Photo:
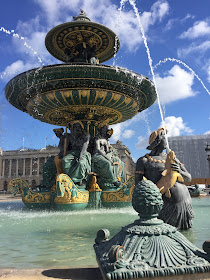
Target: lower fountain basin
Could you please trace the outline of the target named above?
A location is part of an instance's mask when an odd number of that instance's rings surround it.
[[[112,237],[124,226],[132,222],[138,218],[137,212],[134,211],[132,207],[120,209],[111,209],[87,210],[71,212],[41,211],[31,211],[26,208],[22,202],[0,202],[0,243],[1,257],[0,267],[5,268],[26,268],[73,267],[78,267],[97,266],[95,254],[93,246],[98,230],[104,228],[109,229]],[[192,198],[195,217],[193,221],[193,228],[187,231],[182,232],[188,239],[198,247],[201,248],[204,241],[209,239],[210,225],[209,219],[210,197],[203,198]]]

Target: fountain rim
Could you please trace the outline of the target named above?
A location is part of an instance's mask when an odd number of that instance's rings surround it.
[[[117,70],[126,70],[127,73],[125,74],[129,74],[132,75],[132,73],[136,75],[137,76],[141,77],[148,81],[154,86],[154,82],[151,80],[146,76],[142,74],[140,74],[132,70],[130,70],[126,68],[118,66],[114,66],[102,64],[96,64],[77,62],[73,62],[75,63],[63,63],[46,65],[30,69],[18,74],[18,75],[15,76],[8,81],[5,87],[5,90],[12,81],[21,76],[27,73],[41,69],[39,70],[50,68],[64,66],[64,67],[68,65],[69,66],[77,67],[78,66],[86,66],[107,68],[109,69],[116,70],[117,73]]]

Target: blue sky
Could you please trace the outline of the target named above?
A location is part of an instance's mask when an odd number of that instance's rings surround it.
[[[153,80],[146,50],[134,8],[138,9],[141,23],[144,29],[152,61],[153,66],[158,65],[154,69],[156,83],[169,136],[188,135],[198,135],[210,133],[210,97],[209,93],[210,85],[210,4],[209,0],[198,1],[194,0],[177,1],[167,0],[153,1],[143,0],[139,1],[87,0],[8,0],[1,3],[0,16],[0,130],[0,147],[4,150],[10,150],[17,149],[22,146],[22,140],[24,136],[25,147],[35,148],[39,149],[45,146],[45,140],[47,136],[47,144],[58,144],[58,140],[52,131],[54,126],[43,123],[18,110],[8,103],[4,96],[4,87],[11,78],[22,72],[39,66],[60,63],[47,52],[44,42],[46,34],[49,30],[58,24],[72,20],[72,16],[78,15],[81,7],[92,20],[98,22],[111,28],[119,37],[122,45],[116,57],[104,63],[107,64],[123,67],[145,75]],[[157,102],[148,109],[137,115],[131,120],[114,126],[114,132],[111,142],[115,143],[118,139],[128,146],[135,160],[144,154],[150,132],[157,129],[161,124],[161,119]],[[184,66],[182,62],[192,69],[198,78],[188,68]],[[156,65],[168,57],[167,62]]]

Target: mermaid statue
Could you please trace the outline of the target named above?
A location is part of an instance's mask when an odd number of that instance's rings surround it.
[[[116,151],[110,144],[108,139],[112,136],[113,131],[112,129],[108,129],[107,125],[103,125],[98,128],[98,132],[95,138],[95,142],[92,159],[92,169],[98,176],[98,182],[101,188],[115,188],[120,187],[121,183],[125,181],[124,168],[124,163],[120,159]]]
[[[183,182],[191,182],[191,176],[188,172],[184,166],[175,156],[174,152],[170,151],[167,156],[163,151],[167,146],[165,135],[166,131],[162,128],[157,129],[159,130],[153,132],[150,136],[149,141],[149,145],[147,149],[152,151],[144,156],[139,158],[136,164],[135,181],[135,185],[136,185],[145,178],[151,181],[156,184],[160,191],[163,195],[164,206],[159,214],[159,218],[163,220],[164,222],[176,227],[179,229],[188,229],[192,227],[193,212],[192,207],[192,202],[191,197],[187,188]]]

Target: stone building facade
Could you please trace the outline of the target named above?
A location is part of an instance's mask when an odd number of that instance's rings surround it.
[[[32,187],[40,185],[42,181],[42,167],[49,157],[58,155],[59,151],[58,147],[48,146],[39,150],[28,149],[5,151],[0,150],[0,190],[7,191],[9,183],[12,179],[16,178],[20,178],[26,180],[29,184]],[[133,175],[135,170],[135,164],[131,158],[129,149],[119,141],[116,142],[118,143],[111,145],[118,150],[119,156],[125,164],[125,175],[126,179]]]
[[[42,168],[43,164],[47,161],[48,157],[58,154],[58,147],[49,146],[40,150],[26,149],[18,150],[4,151],[0,150],[0,190],[4,190],[7,191],[9,183],[12,179],[16,178],[20,178],[26,180],[32,187],[40,184],[42,180]]]
[[[117,149],[120,159],[124,162],[125,166],[125,178],[126,180],[130,178],[135,172],[136,165],[133,160],[131,156],[131,154],[127,146],[122,144],[122,142],[118,140],[116,143],[111,145],[116,149]]]
[[[174,151],[178,159],[184,164],[186,168],[190,173],[192,177],[192,180],[190,184],[210,184],[210,167],[205,149],[206,149],[207,145],[210,145],[210,134],[206,134],[202,135],[198,135],[178,136],[170,137],[168,138],[170,150],[171,149]]]

